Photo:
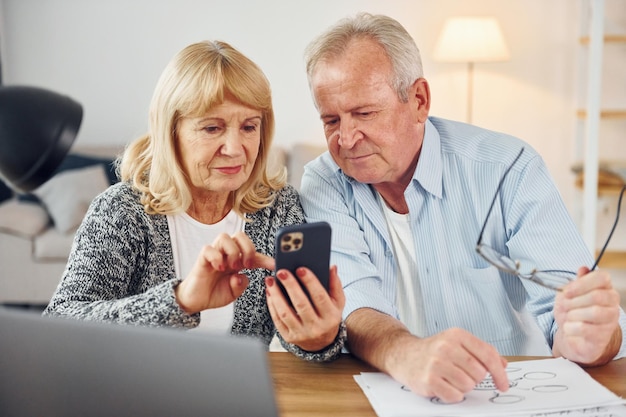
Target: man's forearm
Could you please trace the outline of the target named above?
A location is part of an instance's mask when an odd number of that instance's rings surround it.
[[[347,345],[351,353],[380,370],[391,374],[394,367],[401,360],[404,342],[414,338],[403,324],[391,316],[369,308],[363,308],[355,311],[348,316],[346,322],[348,333]]]

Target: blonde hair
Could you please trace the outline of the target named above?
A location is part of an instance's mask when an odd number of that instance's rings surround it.
[[[221,41],[205,41],[188,45],[174,57],[165,68],[157,84],[151,101],[148,133],[129,144],[121,158],[118,169],[121,180],[130,182],[141,194],[141,202],[149,214],[176,214],[184,211],[193,203],[186,175],[179,160],[176,145],[177,126],[180,118],[201,116],[214,106],[222,103],[226,94],[230,94],[243,104],[262,112],[259,153],[250,176],[240,188],[232,193],[233,210],[241,215],[254,212],[272,203],[274,191],[284,186],[286,175],[284,170],[272,176],[266,172],[269,151],[274,133],[274,116],[269,82],[259,67],[252,61],[230,45]]]

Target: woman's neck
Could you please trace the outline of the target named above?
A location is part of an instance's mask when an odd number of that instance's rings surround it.
[[[212,193],[211,194],[200,196],[194,196],[191,204],[186,212],[189,216],[201,223],[208,224],[215,224],[224,218],[232,210],[232,196],[230,193],[217,195]]]

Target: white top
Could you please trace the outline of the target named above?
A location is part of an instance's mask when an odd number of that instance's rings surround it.
[[[388,207],[383,198],[379,194],[379,201],[384,212],[392,242],[398,269],[396,291],[396,298],[400,320],[404,323],[413,334],[419,337],[426,337],[426,327],[424,311],[424,306],[417,265],[417,260],[409,216],[409,214],[400,214],[395,212]]]
[[[174,215],[167,215],[167,218],[172,245],[175,273],[179,279],[184,279],[192,269],[203,246],[212,244],[219,234],[224,233],[231,235],[244,229],[244,220],[233,211],[230,211],[220,222],[210,225],[201,223],[194,219],[186,213]],[[200,325],[195,330],[229,333],[232,325],[234,310],[234,302],[223,307],[201,311]]]

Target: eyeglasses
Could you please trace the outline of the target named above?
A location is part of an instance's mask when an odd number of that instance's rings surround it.
[[[572,280],[576,277],[576,273],[571,271],[561,270],[543,270],[533,269],[527,273],[520,272],[520,262],[500,253],[488,245],[482,242],[483,234],[490,215],[505,178],[524,151],[523,147],[511,164],[504,173],[499,183],[495,194],[490,206],[480,233],[476,247],[477,252],[487,261],[498,269],[516,276],[523,279],[529,280],[539,285],[556,291],[560,291],[562,287]],[[591,270],[595,269],[600,261],[605,251],[618,223],[621,206],[622,198],[626,189],[626,184],[621,190],[618,201],[617,212],[615,220],[607,239],[600,252]]]

